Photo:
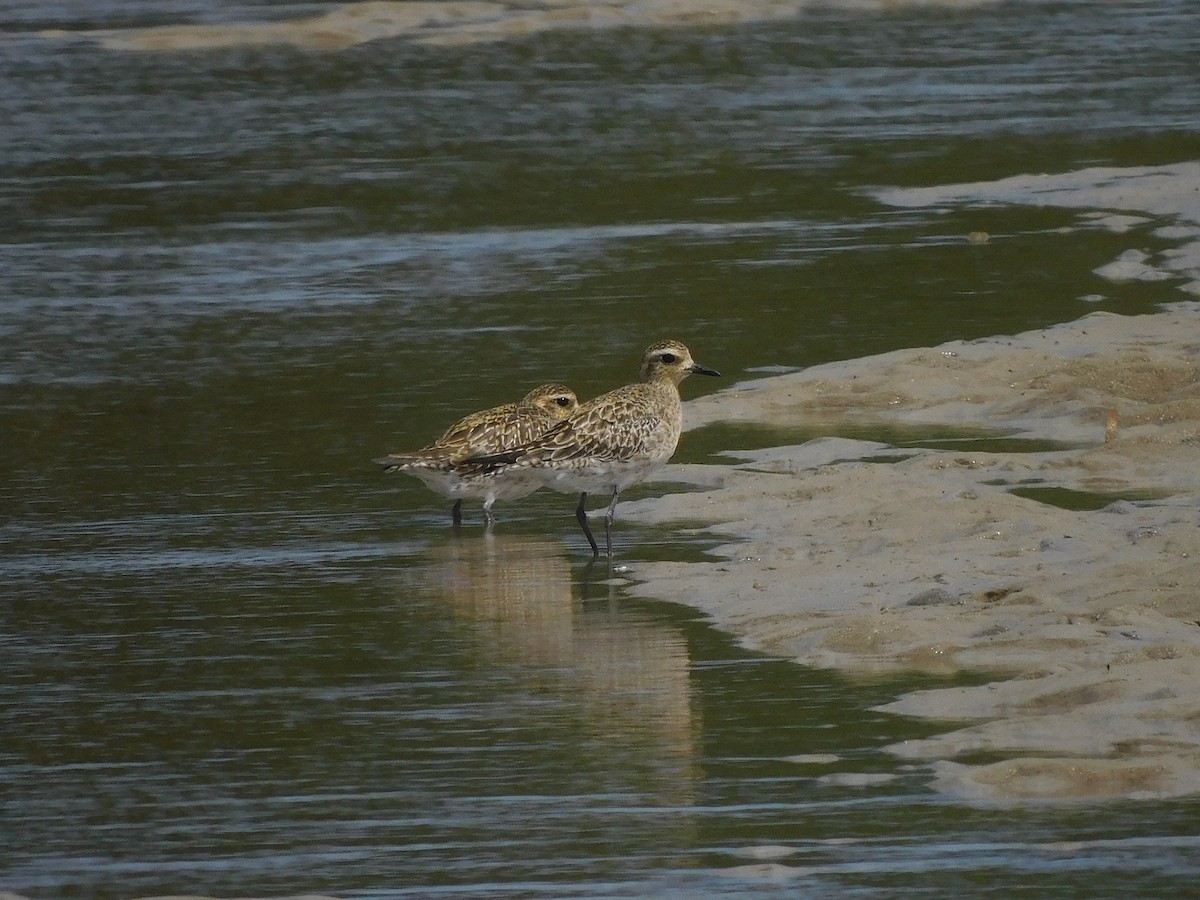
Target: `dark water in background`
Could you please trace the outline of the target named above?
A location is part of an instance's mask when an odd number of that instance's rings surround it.
[[[319,6],[175,3],[0,3],[0,374],[0,886],[38,897],[126,897],[155,893],[511,896],[796,895],[1190,896],[1200,872],[1200,809],[1187,801],[982,810],[933,797],[924,771],[899,765],[880,748],[932,728],[868,710],[920,680],[859,684],[742,653],[684,609],[639,601],[588,568],[567,497],[540,495],[502,506],[495,540],[481,537],[474,508],[461,540],[449,535],[447,506],[415,482],[380,477],[365,460],[422,443],[455,418],[554,378],[589,396],[629,379],[646,343],[671,335],[729,375],[1043,326],[1099,308],[1134,313],[1175,297],[1170,283],[1105,284],[1089,272],[1126,249],[1166,246],[1147,229],[1122,235],[1079,225],[1074,212],[1035,209],[891,210],[867,198],[872,185],[941,183],[1092,166],[1167,163],[1200,157],[1200,16],[1191,2],[1009,4],[972,11],[814,12],[792,22],[725,28],[559,32],[491,44],[430,48],[390,39],[323,55],[279,47],[138,56],[36,37],[40,27],[110,27],[314,13]],[[619,526],[620,562],[700,554],[694,537]],[[686,435],[677,460],[697,462],[739,440],[727,430]]]

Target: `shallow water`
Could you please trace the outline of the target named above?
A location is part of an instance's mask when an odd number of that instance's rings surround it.
[[[627,587],[641,560],[701,555],[705,545],[685,531],[618,526],[619,577],[589,567],[568,498],[544,494],[501,506],[498,534],[485,540],[474,508],[461,538],[449,534],[447,505],[414,482],[378,475],[367,459],[422,443],[464,412],[510,399],[551,378],[589,396],[628,379],[645,344],[672,335],[728,376],[1037,327],[1099,309],[1133,313],[1174,298],[1172,283],[1107,283],[1090,272],[1127,249],[1169,247],[1152,226],[1115,234],[1068,211],[1000,208],[896,211],[868,199],[872,186],[997,178],[1018,172],[1171,162],[1200,156],[1195,16],[1184,2],[1012,4],[967,11],[815,12],[764,25],[563,31],[451,48],[382,40],[324,54],[279,47],[136,55],[36,34],[42,28],[110,28],[312,14],[314,5],[177,3],[14,5],[0,49],[0,121],[8,122],[0,183],[0,567],[4,585],[0,669],[0,886],[36,897],[129,897],[154,893],[514,896],[989,894],[1188,896],[1200,869],[1200,813],[1188,802],[981,809],[931,795],[927,771],[896,762],[882,748],[933,727],[869,711],[921,679],[860,684],[745,653],[683,608],[637,600]],[[696,463],[764,436],[723,425],[685,436],[676,460]],[[895,446],[948,438],[896,432]],[[722,386],[693,378],[685,396]]]

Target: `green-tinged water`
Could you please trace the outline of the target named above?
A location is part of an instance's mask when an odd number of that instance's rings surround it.
[[[631,379],[646,344],[674,336],[727,378],[688,380],[686,397],[768,370],[1045,326],[1100,309],[1134,314],[1179,297],[1173,281],[1111,283],[1091,273],[1127,249],[1167,249],[1154,221],[1117,234],[1064,210],[1001,207],[899,210],[872,201],[871,188],[997,178],[1021,172],[1177,162],[1200,157],[1200,17],[1187,1],[1004,3],[967,10],[818,11],[763,25],[562,30],[453,47],[384,39],[326,53],[274,47],[135,54],[37,34],[41,30],[300,17],[325,5],[178,2],[0,3],[0,521],[0,887],[36,898],[129,898],[154,894],[514,897],[543,896],[1191,896],[1200,873],[1200,810],[1190,800],[984,809],[932,794],[929,770],[893,759],[883,748],[938,728],[870,710],[927,679],[861,683],[745,653],[685,608],[637,600],[626,587],[646,559],[698,558],[706,548],[688,529],[642,529],[617,517],[618,578],[590,565],[569,497],[544,493],[498,506],[499,528],[485,539],[473,504],[462,536],[450,533],[448,504],[412,480],[375,471],[371,457],[421,445],[466,412],[514,399],[539,382],[564,381],[585,398]],[[676,461],[705,462],[724,449],[763,445],[763,433],[722,425],[685,435]],[[900,431],[875,437],[905,448],[964,436]],[[631,488],[630,498],[676,488]]]

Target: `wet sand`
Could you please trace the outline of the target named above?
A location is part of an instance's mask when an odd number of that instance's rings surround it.
[[[945,734],[888,748],[898,756],[932,765],[936,789],[984,800],[1183,795],[1200,792],[1200,462],[1200,302],[1181,300],[1152,315],[1130,317],[1097,312],[1071,323],[1021,335],[911,349],[752,381],[685,404],[689,428],[721,420],[861,435],[870,427],[968,430],[1012,438],[992,451],[906,447],[835,437],[736,455],[730,466],[676,471],[709,487],[623,505],[621,514],[682,527],[699,523],[728,539],[710,562],[640,565],[638,592],[696,606],[752,646],[809,664],[863,674],[900,671],[975,672],[992,677],[978,687],[921,691],[901,697],[884,709],[948,722]],[[1200,165],[1099,171],[883,195],[892,203],[1022,202],[1104,209],[1080,214],[1092,222],[1105,216],[1116,230],[1147,220],[1117,209],[1172,216],[1159,231],[1182,239],[1179,249],[1158,259],[1128,254],[1096,272],[1102,278],[1176,278],[1185,293],[1199,292]]]
[[[814,6],[834,6],[871,13],[903,6],[976,7],[997,0],[836,0],[832,3],[827,0],[544,0],[535,4],[494,0],[370,0],[342,5],[315,16],[285,20],[173,25],[147,28],[111,29],[74,32],[47,30],[42,36],[52,39],[82,37],[115,51],[164,52],[203,50],[241,46],[286,45],[312,51],[333,51],[379,39],[401,38],[422,44],[440,46],[471,44],[523,37],[549,31],[582,30],[651,26],[668,27],[722,26],[794,18]]]

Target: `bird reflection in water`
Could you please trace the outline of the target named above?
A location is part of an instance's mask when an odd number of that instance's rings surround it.
[[[480,657],[495,666],[520,670],[511,677],[524,679],[529,690],[561,697],[564,709],[576,709],[584,731],[611,756],[629,756],[632,768],[647,771],[661,802],[686,804],[693,794],[699,727],[693,707],[687,643],[676,627],[652,619],[634,604],[621,604],[610,585],[591,585],[593,597],[599,588],[610,593],[606,600],[582,600],[573,592],[571,567],[561,544],[522,536],[493,535],[480,540],[465,539],[447,542],[430,551],[427,586],[444,595],[457,620],[470,624],[478,637]],[[624,762],[616,769],[632,770]]]

